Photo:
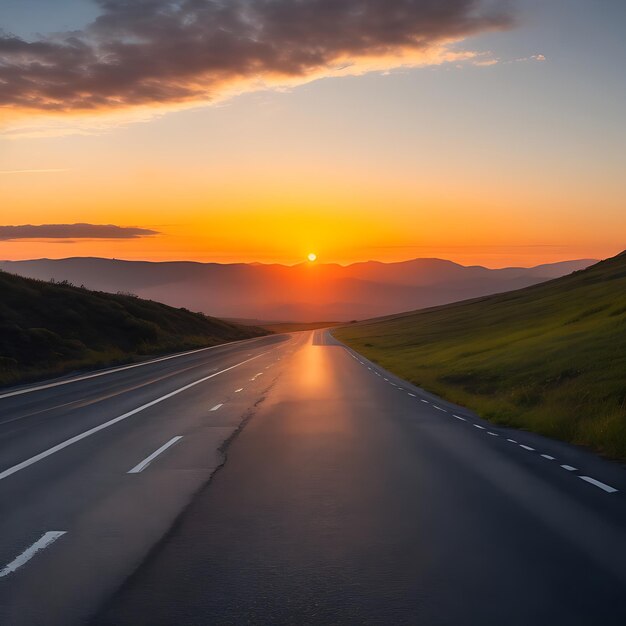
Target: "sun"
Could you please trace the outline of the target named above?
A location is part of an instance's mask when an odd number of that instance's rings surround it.
[[[307,259],[311,262],[315,262],[317,259],[317,255],[314,253],[309,253]]]

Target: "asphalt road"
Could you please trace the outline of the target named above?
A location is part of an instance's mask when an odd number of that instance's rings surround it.
[[[610,625],[626,623],[626,473],[623,468],[580,449],[527,433],[500,428],[397,379],[335,342],[325,330],[244,342],[15,395],[0,398],[0,623],[53,625],[344,624]]]

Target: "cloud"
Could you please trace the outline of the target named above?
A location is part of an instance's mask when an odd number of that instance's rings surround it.
[[[518,58],[513,61],[516,62],[539,62],[539,63],[547,61],[547,59],[545,55],[541,54],[535,54],[530,56]]]
[[[136,239],[160,234],[156,231],[148,229],[132,227],[123,227],[115,225],[98,225],[83,223],[76,224],[12,225],[0,226],[0,241],[8,241],[40,239],[65,240],[70,239]]]
[[[476,66],[479,67],[488,67],[493,66],[498,64],[500,62],[496,59],[494,58],[491,58],[487,59],[479,59],[475,60],[471,63]]]
[[[85,114],[143,108],[170,109],[213,102],[233,93],[272,86],[297,84],[321,77],[436,64],[470,58],[473,54],[455,50],[452,44],[474,34],[511,26],[511,15],[491,0],[208,0],[95,0],[100,10],[99,16],[81,30],[51,35],[31,41],[0,32],[0,107],[5,118],[13,113],[60,113]]]

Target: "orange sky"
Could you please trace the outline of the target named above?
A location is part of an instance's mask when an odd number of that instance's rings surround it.
[[[113,136],[136,131],[126,129],[105,137],[21,140],[21,145],[64,144],[66,157],[60,164],[65,171],[8,174],[1,177],[4,224],[94,223],[144,227],[159,231],[159,235],[133,240],[57,242],[31,241],[0,241],[0,257],[8,259],[91,255],[133,259],[166,260],[187,259],[224,262],[249,261],[295,263],[314,250],[322,260],[343,263],[371,259],[392,261],[423,256],[448,258],[466,264],[483,264],[488,266],[529,265],[573,258],[603,258],[621,251],[626,222],[618,200],[609,189],[601,196],[602,181],[570,186],[567,194],[561,193],[562,180],[554,173],[531,172],[523,180],[493,179],[484,185],[480,170],[486,163],[464,163],[464,158],[403,161],[404,156],[384,155],[389,163],[382,163],[363,152],[348,160],[350,147],[341,140],[332,149],[340,157],[325,162],[319,146],[308,145],[308,154],[301,150],[295,160],[289,146],[269,148],[262,140],[258,146],[245,146],[242,159],[234,152],[218,158],[196,154],[185,163],[151,155],[148,147],[141,158],[133,152],[120,155],[114,150],[99,152],[96,146],[113,142]],[[601,199],[605,210],[596,214],[588,210]]]

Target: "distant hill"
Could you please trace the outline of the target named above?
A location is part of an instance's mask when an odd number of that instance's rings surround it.
[[[302,264],[294,266],[251,264],[207,264],[188,262],[157,263],[89,258],[71,258],[60,260],[43,259],[28,261],[0,262],[0,269],[24,276],[46,280],[68,280],[72,283],[107,292],[128,291],[143,297],[175,306],[182,306],[222,318],[237,318],[305,322],[328,320],[346,321],[396,313],[529,286],[592,265],[593,260],[580,260],[523,268],[490,269],[478,266],[467,267],[442,259],[420,259],[399,263],[366,262],[345,266],[330,264]]]
[[[0,271],[0,384],[7,384],[40,377],[60,374],[77,369],[127,361],[146,355],[201,347],[263,335],[265,331],[257,328],[240,326],[207,317],[203,315],[126,295],[114,295],[96,292],[63,284],[55,284],[18,277]]]
[[[450,400],[470,407],[494,422],[532,430],[575,443],[588,445],[611,456],[626,459],[626,252],[568,276],[525,289],[378,320],[372,320],[335,330],[335,335],[371,359],[408,380]]]

